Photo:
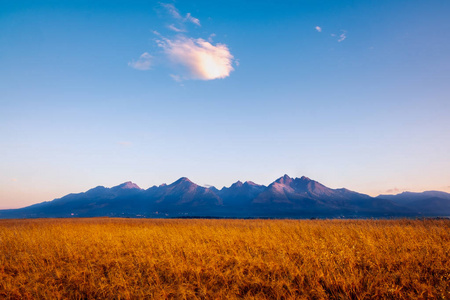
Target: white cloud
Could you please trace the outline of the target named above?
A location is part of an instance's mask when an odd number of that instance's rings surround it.
[[[182,79],[180,75],[170,74],[170,77],[177,82],[182,82]]]
[[[133,61],[128,63],[129,66],[135,69],[140,70],[148,70],[151,68],[152,60],[152,56],[147,52],[146,52],[142,54],[137,61]]]
[[[159,3],[167,14],[171,22],[165,26],[173,32],[165,37],[155,30],[152,31],[156,35],[155,42],[162,50],[159,54],[157,52],[158,61],[161,61],[160,55],[164,56],[163,60],[168,60],[171,64],[173,74],[170,75],[174,81],[181,82],[184,80],[210,80],[224,78],[228,77],[233,70],[233,62],[238,66],[239,62],[234,60],[233,56],[230,52],[227,45],[218,43],[213,43],[213,39],[216,35],[212,33],[206,39],[189,37],[187,33],[187,23],[191,23],[197,26],[201,26],[200,20],[194,17],[189,13],[182,15],[174,4],[166,3]],[[137,61],[132,61],[127,64],[138,70],[149,70],[153,64],[154,57],[145,51]]]
[[[343,41],[347,38],[346,33],[344,30],[343,33],[342,32],[339,36],[338,42],[342,42]]]
[[[173,18],[182,22],[190,22],[198,26],[201,26],[199,19],[196,18],[191,15],[191,13],[187,13],[185,17],[183,18],[176,7],[172,4],[161,3],[161,6],[163,6]]]
[[[169,13],[172,17],[176,19],[180,19],[182,18],[177,8],[172,4],[161,3],[161,7],[162,5]]]
[[[167,39],[159,40],[158,44],[164,51],[171,62],[184,68],[184,73],[181,77],[185,79],[210,80],[228,77],[233,69],[232,64],[234,58],[225,44],[218,44],[214,45],[200,38],[198,39],[190,38],[181,36],[173,40]]]
[[[169,26],[168,24],[168,28],[173,31],[178,32],[185,32],[185,30],[180,28],[177,28],[174,24],[170,24]]]
[[[199,19],[198,19],[194,17],[189,13],[188,12],[184,20],[187,21],[188,21],[198,26],[201,26]]]
[[[315,28],[318,32],[322,32],[322,28],[320,26],[316,26]]]
[[[214,33],[210,34],[210,36],[208,37],[208,41],[211,42],[213,42],[213,38],[217,35]]]
[[[389,189],[384,192],[388,194],[393,194],[401,192],[400,191],[400,189],[396,188],[391,188],[393,189]]]
[[[341,30],[342,33],[338,35],[333,33],[329,35],[334,38],[338,37],[337,38],[337,42],[341,42],[345,40],[347,37],[346,35],[347,31],[343,30]]]
[[[121,141],[117,143],[120,145],[126,147],[132,146],[132,143],[128,141]]]

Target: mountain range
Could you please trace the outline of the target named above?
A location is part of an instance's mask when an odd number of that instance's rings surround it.
[[[0,210],[0,218],[78,217],[96,217],[100,216],[119,217],[147,217],[151,218],[192,217],[241,218],[378,218],[434,216],[450,216],[450,194],[436,191],[417,193],[406,192],[396,195],[382,195],[374,197],[345,189],[332,189],[306,177],[294,178],[284,175],[267,186],[257,184],[250,181],[243,182],[239,181],[220,190],[214,187],[203,187],[191,182],[186,176],[168,185],[164,184],[144,189],[129,181],[111,188],[99,186],[82,193],[69,194],[64,197],[18,209]]]

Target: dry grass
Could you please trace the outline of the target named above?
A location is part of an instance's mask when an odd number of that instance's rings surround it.
[[[219,299],[407,299],[425,298],[450,299],[450,220],[407,220],[387,221],[361,220],[355,221],[323,220],[305,221],[283,220],[149,220],[97,218],[83,219],[0,220],[0,299],[136,299],[140,298]]]

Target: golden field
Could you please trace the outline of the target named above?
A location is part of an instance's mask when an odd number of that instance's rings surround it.
[[[450,299],[450,220],[193,220],[164,220],[95,218],[85,219],[0,220],[0,299],[7,299],[265,299]]]

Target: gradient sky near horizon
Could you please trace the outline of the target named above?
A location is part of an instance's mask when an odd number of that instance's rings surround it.
[[[344,187],[374,196],[383,193],[432,190],[450,191],[450,1],[386,0],[370,1],[235,1],[16,1],[0,0],[0,208],[16,208],[83,191],[99,185],[110,187],[129,180],[144,188],[174,181],[183,175],[200,185],[228,186],[237,180],[268,184],[285,173],[293,177],[307,176],[332,188]]]

